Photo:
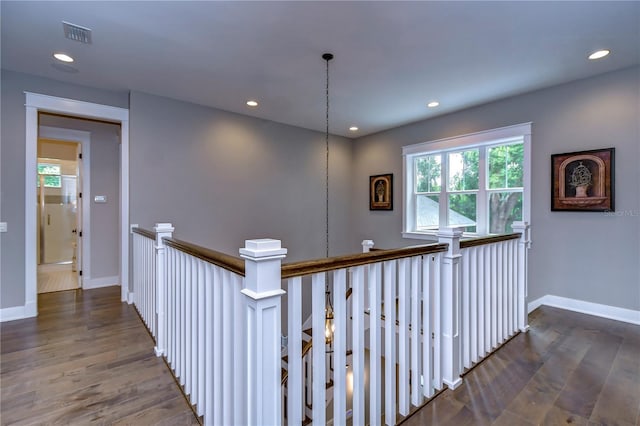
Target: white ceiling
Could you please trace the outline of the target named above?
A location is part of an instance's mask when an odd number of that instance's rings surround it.
[[[325,129],[325,64],[321,54],[328,51],[336,56],[330,64],[330,132],[336,134],[357,137],[501,98],[626,67],[640,63],[640,1],[623,2],[329,2],[158,1],[114,2],[1,1],[2,68],[115,91],[137,90],[320,131]],[[93,29],[93,44],[86,45],[63,38],[62,20]],[[53,51],[63,51],[74,57],[74,74],[54,68]],[[586,60],[587,54],[603,47],[613,52],[599,61]],[[259,108],[249,109],[244,102],[252,97],[261,102]],[[437,99],[441,107],[426,109],[427,102]],[[347,131],[352,124],[361,127],[357,134]]]

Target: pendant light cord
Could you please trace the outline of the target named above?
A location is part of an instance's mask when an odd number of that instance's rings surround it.
[[[330,53],[326,53],[321,56],[326,62],[326,120],[325,142],[326,152],[326,161],[325,190],[326,194],[325,215],[325,222],[326,226],[325,231],[325,256],[329,258],[329,61],[333,59],[333,55]]]
[[[326,180],[325,184],[326,194],[325,215],[326,225],[326,252],[325,254],[328,259],[329,255],[329,58],[326,61],[326,130],[325,134],[326,156]]]

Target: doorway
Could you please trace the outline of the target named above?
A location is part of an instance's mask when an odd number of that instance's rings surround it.
[[[81,288],[82,252],[82,204],[80,200],[82,189],[82,144],[78,142],[39,138],[38,145],[37,179],[38,197],[38,228],[37,232],[38,282],[38,293],[43,293]]]
[[[131,297],[129,291],[129,220],[128,216],[129,210],[129,178],[128,174],[129,160],[129,111],[126,109],[81,101],[25,92],[25,119],[26,123],[25,150],[25,245],[25,305],[14,315],[19,318],[37,317],[37,202],[37,188],[34,173],[37,167],[38,113],[42,112],[109,121],[120,125],[120,162],[119,185],[120,189],[118,197],[119,205],[118,244],[120,249],[118,266],[119,272],[118,280],[121,287],[121,300],[130,302]]]

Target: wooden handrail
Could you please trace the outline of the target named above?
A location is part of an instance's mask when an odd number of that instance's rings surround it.
[[[443,252],[448,249],[448,244],[434,244],[417,246],[388,250],[382,250],[366,253],[332,257],[320,259],[283,264],[281,268],[281,275],[282,279],[341,269],[408,257]]]
[[[168,246],[186,253],[190,255],[228,270],[242,276],[245,276],[245,263],[243,259],[190,243],[172,238],[164,238],[164,243]]]
[[[460,241],[460,249],[468,248],[476,246],[489,244],[516,239],[520,238],[521,234],[517,233],[512,233],[510,234],[505,234],[486,236],[475,238],[468,239]]]
[[[143,236],[153,240],[155,241],[156,237],[156,236],[155,232],[151,231],[138,227],[133,227],[131,230],[132,233],[135,233]]]

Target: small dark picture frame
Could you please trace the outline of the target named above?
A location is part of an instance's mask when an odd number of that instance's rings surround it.
[[[379,175],[370,176],[370,195],[369,210],[393,210],[393,198],[392,194],[393,184],[393,174],[383,174]]]
[[[572,211],[603,212],[614,211],[614,184],[615,170],[614,166],[615,148],[601,149],[551,155],[551,211]]]

